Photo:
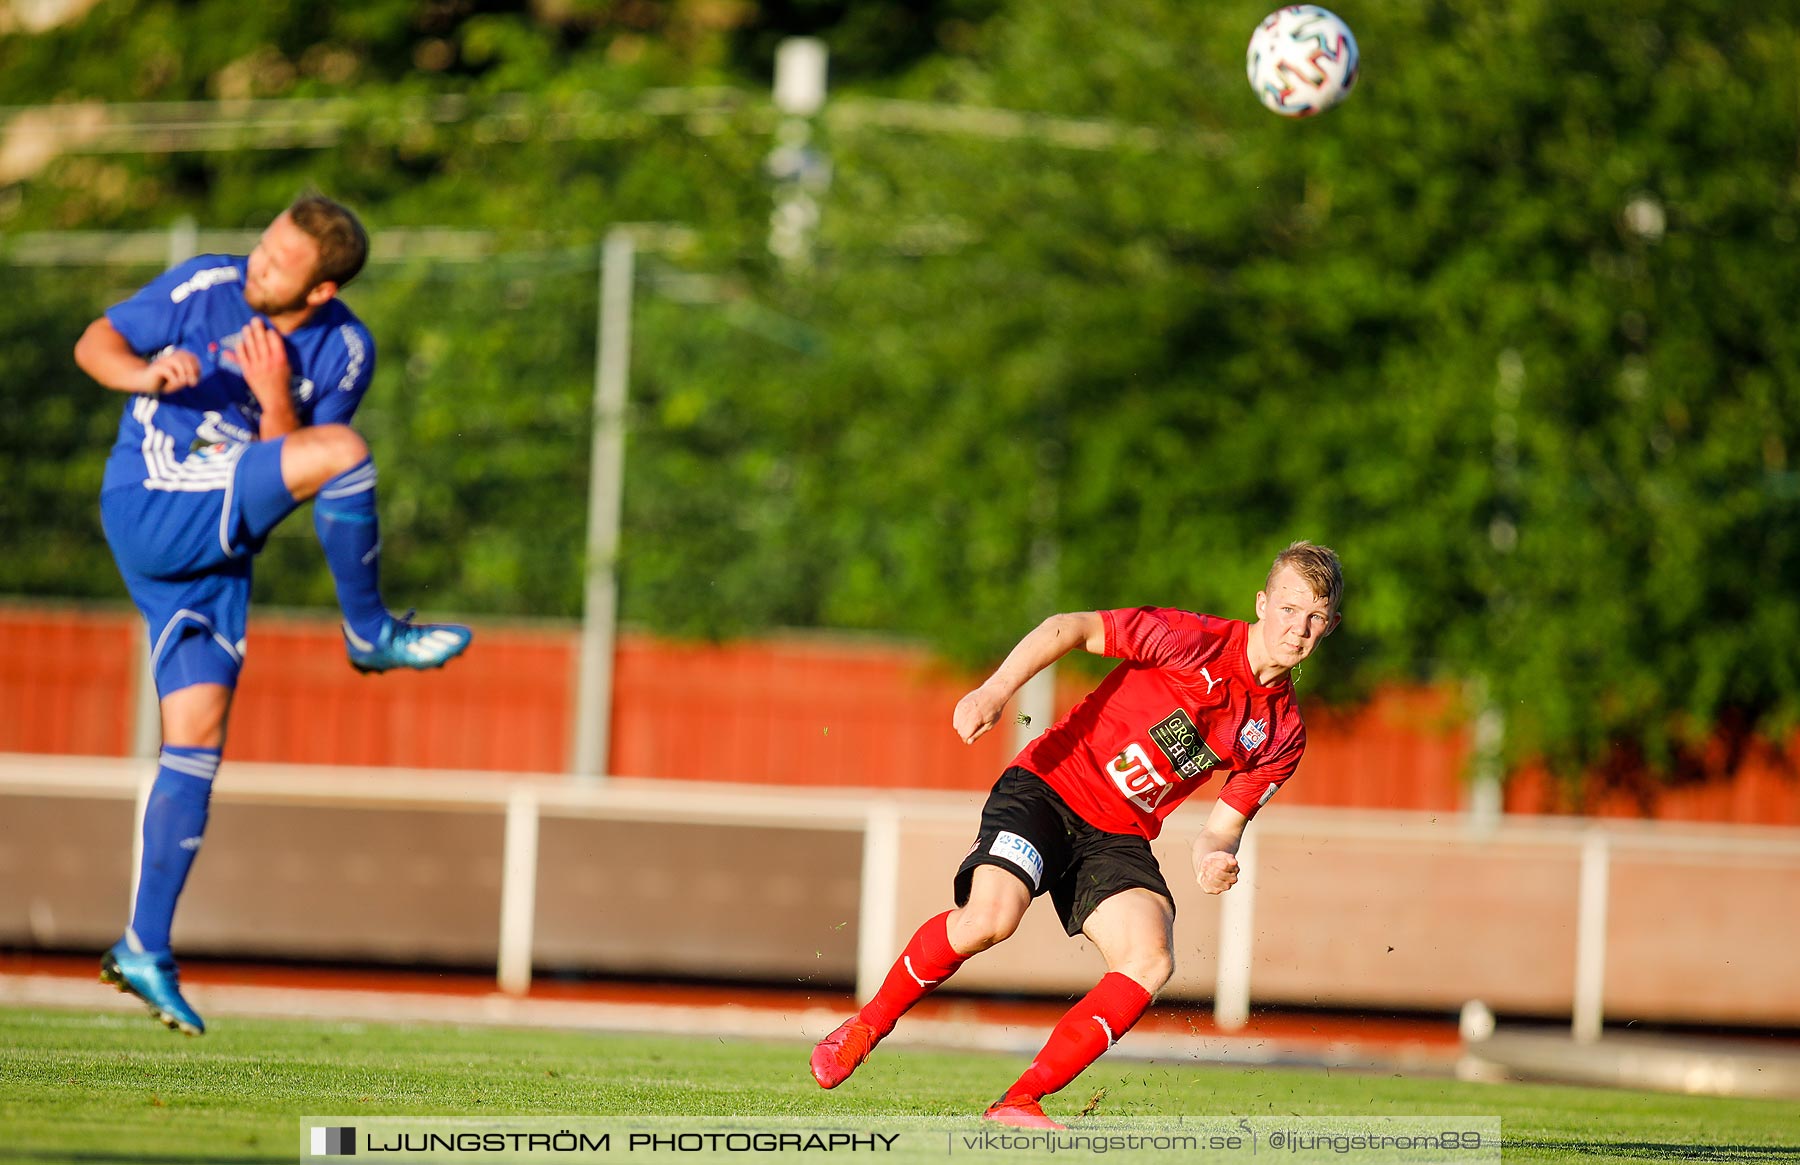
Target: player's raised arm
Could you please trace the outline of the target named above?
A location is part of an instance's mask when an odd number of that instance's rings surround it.
[[[76,344],[73,355],[78,367],[106,389],[132,393],[154,393],[173,392],[197,384],[202,367],[197,355],[182,349],[171,348],[154,360],[145,360],[106,317],[102,315],[91,323]]]
[[[953,718],[954,729],[966,743],[972,743],[995,725],[1007,703],[1028,680],[1078,647],[1095,654],[1103,654],[1105,649],[1105,626],[1099,612],[1090,611],[1052,615],[1022,638],[992,675],[981,685],[958,701]]]
[[[1194,841],[1193,860],[1197,883],[1205,892],[1217,895],[1229,889],[1238,881],[1239,864],[1236,858],[1248,820],[1245,815],[1221,799],[1216,802],[1199,837]]]

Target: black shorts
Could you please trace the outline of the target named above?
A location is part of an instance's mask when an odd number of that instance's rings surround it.
[[[1069,936],[1079,935],[1088,917],[1105,899],[1125,890],[1144,887],[1173,904],[1172,896],[1146,839],[1138,835],[1106,832],[1085,821],[1040,777],[1015,765],[1000,776],[983,807],[978,838],[961,864],[954,881],[955,903],[960,907],[968,902],[975,867],[993,865],[1015,874],[1035,897],[1048,891]]]

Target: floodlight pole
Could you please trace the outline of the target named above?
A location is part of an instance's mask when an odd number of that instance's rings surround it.
[[[570,772],[597,780],[608,774],[617,611],[617,558],[621,521],[625,416],[628,386],[636,241],[631,229],[614,226],[605,237],[600,270],[600,298],[586,548],[583,615],[575,717],[575,736]]]
[[[777,47],[772,101],[782,116],[775,131],[776,144],[766,160],[766,169],[776,184],[768,238],[768,250],[797,271],[811,264],[814,235],[820,220],[820,200],[831,182],[829,159],[813,146],[814,121],[826,103],[828,49],[820,38],[793,37],[782,40]]]
[[[1490,546],[1504,564],[1516,550],[1520,512],[1519,414],[1525,377],[1524,362],[1517,351],[1508,347],[1499,354],[1496,370],[1491,461],[1497,508],[1488,528]],[[1472,704],[1476,711],[1470,780],[1465,789],[1465,814],[1474,834],[1491,836],[1504,818],[1504,748],[1506,728],[1505,713],[1495,701],[1486,675],[1479,675],[1471,682]],[[1487,602],[1490,615],[1497,611],[1505,581],[1489,587]],[[1508,572],[1502,567],[1498,576],[1504,581]]]

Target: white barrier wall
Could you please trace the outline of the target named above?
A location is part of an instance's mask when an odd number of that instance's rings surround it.
[[[919,920],[948,906],[950,878],[973,836],[980,797],[971,795],[883,796],[618,779],[599,785],[556,779],[233,764],[221,778],[207,839],[176,922],[177,946],[193,953],[494,966],[501,989],[518,992],[545,970],[858,985],[868,994]],[[1606,1020],[1650,1019],[1789,1027],[1800,1025],[1800,941],[1790,923],[1800,894],[1800,831],[1569,819],[1506,819],[1484,832],[1457,815],[1268,808],[1253,826],[1240,887],[1215,900],[1192,886],[1187,846],[1206,815],[1201,804],[1178,812],[1156,847],[1177,900],[1177,973],[1164,997],[1215,1001],[1221,1022],[1242,1021],[1253,1004],[1449,1010],[1478,997],[1503,1014],[1568,1015],[1583,1036]],[[133,808],[153,769],[145,761],[0,755],[0,945],[99,951],[117,936],[127,911]],[[1087,989],[1101,971],[1098,956],[1040,905],[1012,941],[968,963],[956,977],[957,990],[1064,994]]]

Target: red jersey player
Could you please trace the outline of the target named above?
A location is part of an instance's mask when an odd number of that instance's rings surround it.
[[[1134,1025],[1172,973],[1173,900],[1149,845],[1169,812],[1217,773],[1226,775],[1193,853],[1195,876],[1206,893],[1221,894],[1237,882],[1236,853],[1249,820],[1295,770],[1306,742],[1289,675],[1338,624],[1343,584],[1340,563],[1332,550],[1299,540],[1277,555],[1255,600],[1255,624],[1163,608],[1056,614],[1025,636],[988,680],[957,703],[953,727],[969,743],[996,725],[1006,704],[1027,680],[1077,647],[1124,661],[1060,722],[1023,750],[995,785],[983,809],[978,837],[953,881],[957,908],[930,919],[916,931],[873,999],[814,1048],[810,1069],[822,1088],[845,1081],[910,1007],[949,977],[967,958],[1012,936],[1033,898],[1048,891],[1069,935],[1086,935],[1105,958],[1109,974],[1063,1017],[1030,1067],[984,1114],[987,1119],[1024,1127],[1062,1128],[1043,1113],[1040,1099],[1063,1088]]]

